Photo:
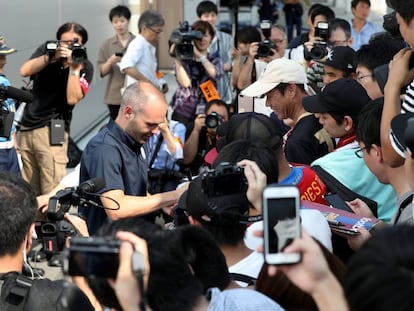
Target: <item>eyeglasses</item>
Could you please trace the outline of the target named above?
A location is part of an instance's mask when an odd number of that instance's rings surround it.
[[[366,146],[362,148],[359,148],[354,152],[357,157],[359,158],[363,158],[364,156],[363,150],[367,150],[368,152],[368,148],[371,146]]]
[[[162,31],[164,30],[159,29],[159,30],[154,29],[151,27],[146,27],[158,35],[159,35],[164,32]]]
[[[374,75],[370,74],[368,74],[366,75],[357,77],[358,82],[361,82],[361,80],[367,77],[371,77]]]
[[[283,42],[284,41],[286,40],[284,39],[273,39],[272,42],[276,44],[279,44]]]
[[[347,41],[348,40],[336,40],[338,41],[334,41],[330,42],[333,47],[340,46],[344,45]]]

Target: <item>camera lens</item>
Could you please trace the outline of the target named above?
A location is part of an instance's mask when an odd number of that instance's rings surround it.
[[[328,53],[326,45],[322,44],[315,44],[312,48],[310,52],[311,59],[318,60],[319,60],[325,57],[327,54]]]
[[[55,224],[51,223],[46,223],[41,226],[41,230],[42,234],[49,235],[58,233],[57,232],[57,228]]]
[[[211,114],[206,116],[205,123],[208,128],[217,128],[220,123],[220,116],[214,113]]]

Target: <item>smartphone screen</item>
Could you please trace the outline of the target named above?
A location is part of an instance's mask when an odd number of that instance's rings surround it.
[[[301,257],[299,253],[283,253],[284,249],[297,238],[300,237],[300,230],[299,207],[300,202],[298,189],[292,186],[278,187],[271,186],[266,188],[263,194],[264,237],[265,261],[270,264],[289,264],[299,262]]]

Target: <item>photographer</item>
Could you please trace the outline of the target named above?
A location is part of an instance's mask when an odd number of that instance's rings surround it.
[[[64,310],[62,302],[65,298],[67,308],[73,308],[74,303],[82,306],[82,310],[94,310],[87,298],[77,287],[63,280],[36,279],[32,280],[21,275],[23,264],[27,264],[26,254],[32,245],[32,235],[37,207],[36,198],[28,183],[11,173],[5,172],[0,172],[0,211],[2,215],[0,222],[0,272],[2,284],[1,289],[0,310]],[[69,291],[71,296],[65,296]]]
[[[217,138],[216,137],[216,129],[219,124],[228,121],[229,117],[228,105],[222,100],[213,100],[207,104],[205,113],[199,114],[194,121],[194,125],[184,145],[184,152],[183,165],[189,167],[193,175],[198,175],[200,168],[206,163],[204,158],[208,151],[212,150],[216,145]]]
[[[83,45],[88,41],[88,34],[84,27],[76,23],[66,23],[58,28],[56,35],[58,41],[43,43],[33,54],[29,60],[22,65],[19,73],[24,77],[30,77],[33,82],[33,92],[35,100],[26,106],[21,123],[20,144],[20,149],[23,165],[22,175],[24,179],[30,183],[37,195],[48,193],[55,187],[66,173],[67,153],[70,125],[74,106],[87,94],[93,74],[93,66],[86,58],[86,53]]]
[[[223,64],[217,53],[212,54],[208,53],[208,49],[215,34],[214,30],[210,23],[203,21],[197,21],[192,25],[191,29],[202,33],[202,38],[195,38],[192,40],[193,48],[193,58],[187,57],[182,59],[177,49],[180,45],[173,43],[170,48],[170,52],[175,52],[174,61],[175,73],[178,84],[178,88],[174,94],[171,101],[171,105],[173,109],[172,119],[180,122],[184,124],[189,132],[189,128],[194,121],[197,114],[204,112],[206,103],[209,99],[204,96],[200,86],[206,82],[213,93],[218,91],[215,89],[216,79],[223,75]]]

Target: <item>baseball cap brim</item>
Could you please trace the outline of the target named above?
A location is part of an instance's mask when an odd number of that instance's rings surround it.
[[[241,94],[245,96],[256,97],[261,97],[263,96],[274,88],[280,84],[280,82],[265,82],[258,80],[246,88],[242,90]]]
[[[305,110],[312,113],[320,113],[327,112],[330,110],[322,104],[319,96],[317,95],[313,96],[308,96],[304,98],[303,99],[302,104]]]
[[[407,128],[407,124],[408,120],[414,117],[414,113],[403,113],[405,114],[400,114],[393,118],[391,122],[391,131],[390,136],[391,144],[396,152],[402,157],[405,158],[405,156],[404,152],[406,149],[406,145],[404,135],[405,137],[405,132]]]

